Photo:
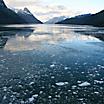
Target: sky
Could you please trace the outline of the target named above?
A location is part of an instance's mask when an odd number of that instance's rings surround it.
[[[104,0],[4,0],[4,1],[8,7],[12,8],[23,9],[25,7],[27,7],[34,15],[36,17],[43,22],[44,22],[54,17],[63,16],[72,17],[76,15],[91,13],[95,13],[100,11],[104,9]]]

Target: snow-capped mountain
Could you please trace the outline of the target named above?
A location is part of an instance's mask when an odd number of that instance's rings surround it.
[[[61,21],[65,20],[67,17],[63,16],[59,16],[61,17],[55,17],[45,22],[47,24],[54,24]]]
[[[34,24],[38,24],[42,23],[42,22],[35,18],[30,11],[26,8],[23,9],[25,10],[13,10],[8,8],[5,4],[3,0],[0,0],[0,24],[28,24],[33,23]]]
[[[94,14],[86,14],[78,16],[77,16],[63,20],[63,21],[56,23],[59,24],[69,24],[82,25],[89,25],[98,26],[102,26],[103,28],[104,24],[104,10],[103,10],[99,12]]]
[[[33,24],[41,24],[43,22],[40,21],[30,12],[28,8],[24,8],[23,10],[21,9],[13,9],[17,15],[18,15],[28,23]]]

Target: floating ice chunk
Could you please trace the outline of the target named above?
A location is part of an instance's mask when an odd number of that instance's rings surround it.
[[[68,90],[68,92],[71,92],[71,90]]]
[[[77,61],[75,64],[76,65],[78,65]]]
[[[73,84],[72,89],[74,89],[78,86],[74,85]]]
[[[31,97],[37,98],[38,96],[38,94],[36,94]]]
[[[7,91],[7,87],[3,87],[3,91]]]
[[[84,74],[84,72],[80,72],[83,74]]]
[[[54,68],[55,66],[55,64],[50,65],[51,68]]]
[[[100,65],[96,65],[99,67],[104,69],[104,66]]]
[[[54,79],[56,77],[52,76],[51,75],[51,79]]]
[[[95,94],[99,94],[99,92],[94,92]]]
[[[69,67],[64,67],[65,70],[69,69],[67,68]]]
[[[4,96],[3,99],[4,100],[8,97]]]
[[[13,104],[11,101],[9,104]]]
[[[22,101],[21,100],[21,104],[24,104],[26,102]]]
[[[53,96],[48,96],[49,99],[53,98],[51,97]]]
[[[68,84],[68,82],[59,82],[55,84],[58,86],[63,86]]]
[[[38,92],[41,94],[44,92],[42,91]]]
[[[76,93],[78,92],[73,92],[74,95],[78,94]]]
[[[81,81],[77,81],[77,83],[81,83]]]
[[[87,65],[86,61],[84,64],[83,62],[83,65]]]
[[[34,97],[30,97],[32,98],[29,98],[29,102],[33,102],[34,101]]]
[[[104,81],[102,81],[94,80],[95,83],[102,84],[104,83]]]
[[[84,82],[78,85],[81,87],[84,87],[92,85],[88,82]]]
[[[85,99],[81,98],[77,100],[83,101]]]
[[[34,83],[35,82],[30,82],[29,85],[33,85]]]

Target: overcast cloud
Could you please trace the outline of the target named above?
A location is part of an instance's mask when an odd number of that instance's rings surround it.
[[[45,21],[53,17],[62,16],[68,16],[68,17],[77,15],[83,13],[93,13],[97,12],[103,8],[104,1],[102,0],[101,0],[102,2],[99,1],[98,3],[98,0],[4,0],[8,7],[17,8],[22,8],[27,7],[36,17],[42,21]]]

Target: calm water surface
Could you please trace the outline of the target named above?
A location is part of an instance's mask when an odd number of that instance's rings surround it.
[[[88,26],[60,25],[30,25],[26,26],[18,25],[10,25],[1,27],[0,36],[0,104],[104,104],[104,28],[100,28]]]

